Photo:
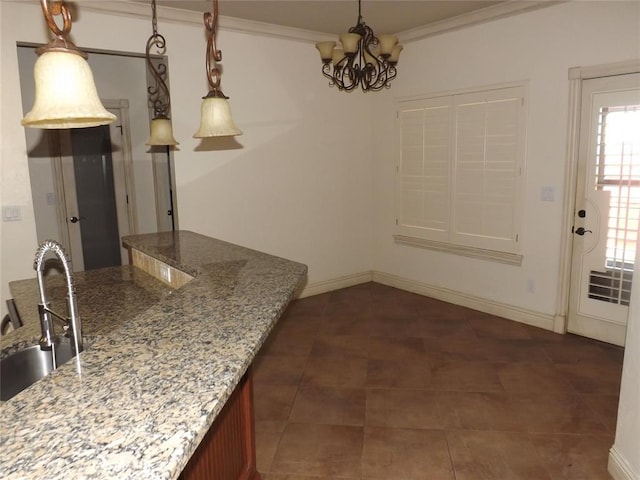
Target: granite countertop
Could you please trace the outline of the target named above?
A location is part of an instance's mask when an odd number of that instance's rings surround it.
[[[118,267],[111,267],[74,273],[73,278],[76,294],[79,299],[78,306],[80,316],[83,321],[83,336],[85,343],[91,344],[99,334],[107,334],[118,329],[121,323],[138,315],[157,303],[172,292],[170,287],[137,268],[129,265]],[[0,359],[24,347],[37,344],[41,333],[37,306],[40,301],[36,278],[10,282],[10,289],[23,324],[20,328],[0,337]],[[67,316],[66,296],[67,292],[65,277],[61,275],[46,276],[45,285],[47,298],[51,303],[51,309]],[[56,322],[56,333],[61,334],[61,330]]]
[[[128,297],[106,280],[102,287],[91,286],[90,277],[85,284],[86,296],[96,293],[91,299],[93,314],[100,319],[88,320],[83,310],[83,298],[80,275],[76,275],[78,283],[78,302],[89,346],[82,354],[1,406],[0,479],[25,478],[168,479],[177,478],[247,369],[278,318],[299,287],[306,273],[304,265],[186,231],[125,237],[124,243],[194,276],[193,280],[177,290],[163,289],[132,267],[115,268],[110,274],[141,280],[128,292],[139,292]],[[35,334],[16,331],[3,340],[3,350],[39,337],[37,326]],[[125,313],[119,313],[118,300]]]

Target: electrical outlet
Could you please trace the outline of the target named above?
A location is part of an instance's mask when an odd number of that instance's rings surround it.
[[[527,292],[530,293],[535,293],[536,286],[535,284],[535,280],[531,279],[528,279],[527,282]]]
[[[171,268],[167,265],[161,264],[160,267],[160,275],[161,279],[167,283],[171,283]]]

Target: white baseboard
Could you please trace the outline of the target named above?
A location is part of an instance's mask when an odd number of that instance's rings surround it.
[[[521,308],[444,288],[434,286],[385,273],[374,271],[369,271],[320,282],[315,282],[305,286],[298,298],[302,298],[315,295],[372,281],[458,305],[548,330],[563,332],[563,327],[561,319],[557,319],[552,315]]]
[[[372,281],[372,272],[364,272],[341,277],[325,281],[311,283],[306,285],[298,297],[301,298],[320,294],[335,290],[352,286]]]
[[[554,316],[494,301],[444,288],[438,287],[380,272],[373,272],[373,281],[386,285],[426,296],[472,309],[552,331],[554,330]]]
[[[610,473],[614,480],[640,480],[640,475],[634,471],[630,465],[619,453],[614,446],[610,450],[608,462],[608,472]]]

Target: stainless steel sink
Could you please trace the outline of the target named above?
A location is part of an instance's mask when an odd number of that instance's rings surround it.
[[[20,392],[45,376],[54,370],[53,365],[51,351],[44,351],[40,349],[39,344],[34,346],[25,348],[14,353],[0,361],[0,400],[4,401],[8,400]],[[72,358],[72,351],[70,343],[61,342],[56,349],[56,367],[68,361]]]

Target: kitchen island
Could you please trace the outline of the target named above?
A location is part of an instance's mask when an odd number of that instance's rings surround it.
[[[83,318],[88,346],[82,354],[1,406],[0,478],[33,478],[172,479],[189,473],[196,457],[225,413],[225,404],[237,403],[244,409],[250,401],[250,367],[254,357],[277,320],[304,280],[306,269],[304,265],[186,231],[125,237],[124,243],[132,252],[132,262],[168,284],[165,288],[150,280],[150,287],[128,286],[132,292],[140,288],[148,293],[135,295],[148,304],[138,312],[117,314],[119,302],[108,300],[118,288],[104,288],[104,298],[92,298],[101,308],[94,308],[95,318]],[[19,332],[26,326],[2,339],[3,356],[27,342],[28,332]],[[137,267],[122,267],[124,271],[144,277]],[[84,298],[79,287],[78,300],[82,316]],[[227,440],[244,434],[226,431]]]

